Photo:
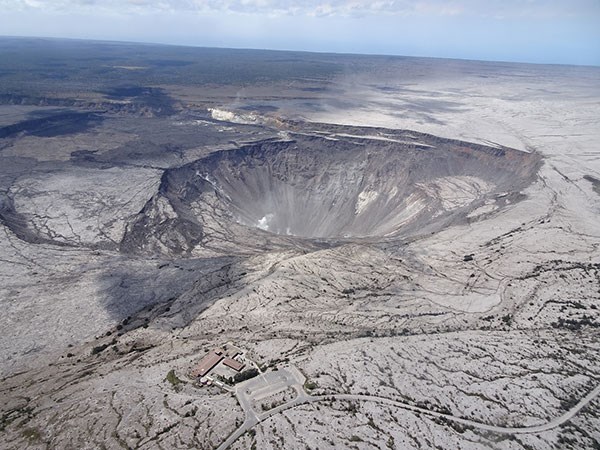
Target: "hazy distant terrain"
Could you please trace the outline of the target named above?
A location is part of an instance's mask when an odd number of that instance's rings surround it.
[[[553,66],[414,58],[217,49],[0,37],[0,318],[1,448],[270,448],[317,449],[350,448],[535,449],[592,448],[600,443],[600,313],[600,149],[600,68]],[[199,383],[192,371],[210,350],[228,344],[239,364],[261,371],[260,377],[217,364],[210,385]]]

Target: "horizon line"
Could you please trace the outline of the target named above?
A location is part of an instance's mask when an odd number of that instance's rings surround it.
[[[600,64],[596,65],[592,64],[574,64],[550,62],[539,62],[508,60],[482,59],[459,57],[412,55],[407,54],[367,53],[357,53],[349,51],[342,51],[283,49],[250,47],[220,46],[209,46],[197,44],[189,44],[162,42],[146,41],[135,41],[112,39],[86,38],[78,37],[39,36],[33,35],[8,35],[0,34],[0,38],[54,40],[78,41],[109,44],[125,44],[176,47],[204,49],[230,50],[245,51],[260,51],[288,53],[303,53],[323,55],[328,55],[376,57],[388,57],[445,60],[471,62],[494,63],[522,65],[549,66],[575,67],[592,68],[600,68]]]

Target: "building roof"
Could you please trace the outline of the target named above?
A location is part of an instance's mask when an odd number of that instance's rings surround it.
[[[206,355],[191,371],[191,375],[195,377],[201,377],[205,375],[221,361],[225,357],[221,354],[219,354],[213,350]]]
[[[238,372],[243,369],[243,367],[246,365],[236,360],[230,358],[226,358],[223,360],[223,364],[229,367]]]

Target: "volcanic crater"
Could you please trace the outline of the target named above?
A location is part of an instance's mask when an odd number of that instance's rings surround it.
[[[412,132],[398,133],[387,137],[343,134],[291,134],[287,140],[269,140],[215,153],[179,168],[168,170],[163,176],[159,193],[152,199],[129,227],[124,240],[126,248],[168,248],[170,252],[181,253],[191,250],[217,229],[222,233],[229,233],[228,240],[247,241],[251,235],[265,232],[281,236],[323,240],[374,239],[413,235],[436,231],[453,223],[464,222],[472,211],[486,205],[493,211],[517,199],[520,191],[534,179],[540,162],[539,155],[506,148],[498,148],[440,138]]]

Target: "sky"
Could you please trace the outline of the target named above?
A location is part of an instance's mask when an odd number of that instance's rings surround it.
[[[147,42],[197,46],[378,54],[563,64],[600,65],[600,0],[328,0],[77,0],[0,0],[0,36],[37,36]]]

